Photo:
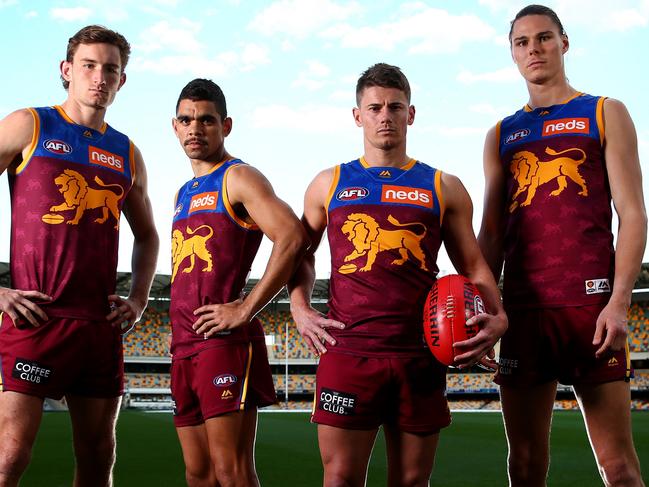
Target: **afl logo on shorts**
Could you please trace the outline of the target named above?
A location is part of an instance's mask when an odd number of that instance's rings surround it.
[[[43,142],[43,147],[48,151],[55,154],[67,154],[71,153],[73,149],[70,145],[63,141],[56,139],[49,139]]]
[[[366,188],[362,187],[350,187],[352,188],[347,188],[340,191],[336,194],[336,199],[339,201],[350,201],[362,199],[368,196],[369,192]]]
[[[232,374],[221,374],[213,379],[213,384],[217,387],[224,388],[222,387],[227,387],[236,383],[238,378]]]

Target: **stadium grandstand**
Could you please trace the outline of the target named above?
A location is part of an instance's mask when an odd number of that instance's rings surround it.
[[[148,307],[142,319],[124,341],[126,393],[124,403],[126,407],[149,409],[171,409],[169,368],[171,360],[168,353],[167,340],[171,327],[168,313],[169,305],[170,276],[160,274],[155,277]],[[315,372],[318,359],[311,354],[299,335],[290,313],[287,293],[284,289],[258,316],[264,327],[268,352],[279,403],[270,409],[291,410],[310,410],[315,389]],[[633,302],[629,312],[629,344],[635,375],[631,382],[634,409],[649,409],[649,262],[642,266],[633,295]],[[452,409],[488,410],[500,410],[497,385],[492,381],[492,374],[477,368],[469,371],[448,370],[447,391]],[[319,279],[316,283],[313,296],[314,306],[325,313],[328,296],[328,280]],[[559,386],[555,409],[577,409],[577,404],[569,387]],[[118,273],[118,294],[126,295],[130,285],[130,273]],[[8,265],[0,262],[0,286],[10,286]],[[256,284],[257,280],[251,278],[246,287],[247,292]]]

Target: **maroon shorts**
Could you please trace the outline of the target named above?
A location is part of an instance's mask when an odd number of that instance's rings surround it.
[[[209,418],[231,412],[257,407],[262,407],[275,403],[276,399],[272,375],[267,356],[265,343],[260,341],[249,343],[235,344],[207,349],[185,358],[172,360],[171,375],[171,388],[174,405],[174,423],[176,427],[193,426],[204,423]]]
[[[522,309],[508,310],[509,328],[501,340],[499,368],[494,381],[500,385],[516,387],[538,385],[556,380],[565,385],[602,383],[619,380],[628,380],[631,375],[630,358],[627,349],[612,353],[597,359],[594,352],[600,347],[592,344],[598,317],[605,304],[585,306],[541,309]]]
[[[108,398],[121,396],[124,387],[122,339],[120,331],[105,321],[91,321],[67,318],[53,318],[36,328],[32,327],[16,328],[9,316],[3,313],[0,328],[0,391],[12,391],[42,397],[58,399],[67,394],[87,397]]]
[[[363,357],[329,351],[321,357],[316,376],[316,393],[312,418],[315,423],[348,429],[370,430],[385,424],[393,425],[406,432],[421,434],[432,434],[449,425],[451,420],[445,392],[446,378],[446,368],[429,355],[410,358],[377,358]]]

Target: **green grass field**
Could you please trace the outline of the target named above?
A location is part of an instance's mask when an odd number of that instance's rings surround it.
[[[492,413],[453,413],[453,424],[442,432],[431,485],[448,487],[497,486],[506,486],[505,461],[506,446],[500,414]],[[115,473],[116,487],[165,486],[184,486],[182,459],[170,415],[123,411],[118,422],[118,457]],[[321,486],[321,467],[318,455],[315,426],[309,423],[307,414],[261,413],[260,417],[257,447],[257,468],[263,487]],[[584,487],[601,485],[585,434],[581,417],[578,412],[555,412],[552,439],[552,462],[549,484],[554,487]],[[20,486],[25,487],[67,487],[71,485],[73,465],[69,420],[67,413],[46,413],[35,447],[33,460]],[[649,471],[649,412],[636,412],[633,416],[635,442],[647,478]],[[385,450],[381,436],[377,442],[369,470],[368,486],[384,486],[386,473]]]

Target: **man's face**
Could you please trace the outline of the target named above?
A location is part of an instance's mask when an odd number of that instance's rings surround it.
[[[404,92],[395,88],[388,88],[372,86],[365,89],[362,93],[359,106],[353,110],[354,118],[357,126],[363,127],[365,141],[373,147],[383,150],[389,150],[406,143],[407,126],[414,122],[415,108],[410,105]]]
[[[563,55],[568,49],[569,45],[567,36],[560,34],[558,26],[546,15],[530,15],[521,18],[515,22],[512,34],[511,50],[513,59],[522,75],[529,83],[542,84],[557,77],[565,78]]]
[[[79,44],[71,62],[65,61],[61,62],[61,73],[64,79],[69,82],[68,93],[69,98],[83,105],[100,109],[104,109],[112,103],[117,92],[125,82],[126,77],[122,71],[120,54],[118,47],[111,44],[101,43]]]
[[[218,112],[214,103],[206,100],[195,101],[188,99],[183,99],[179,104],[176,117],[173,121],[173,128],[186,154],[190,159],[197,160],[216,162],[222,157],[224,149],[224,140],[230,133],[232,126],[232,120],[228,117],[224,121]]]

